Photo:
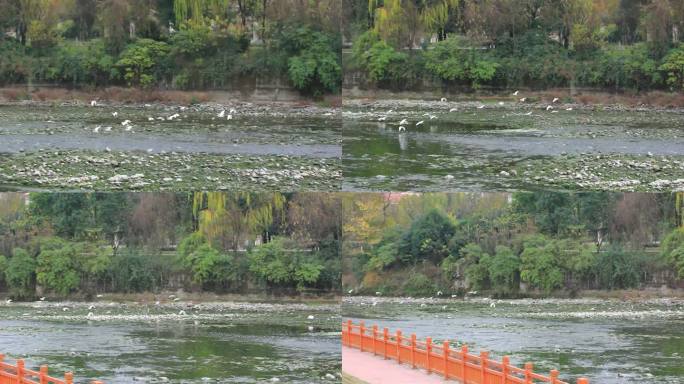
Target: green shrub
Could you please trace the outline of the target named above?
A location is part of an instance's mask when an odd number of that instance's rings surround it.
[[[473,88],[477,88],[493,79],[500,64],[486,57],[482,50],[477,47],[467,46],[462,39],[456,38],[449,38],[434,45],[433,49],[427,51],[425,54],[426,59],[425,64],[426,69],[438,78],[445,81],[466,84]]]
[[[663,63],[659,69],[664,72],[665,72],[667,84],[676,90],[680,91],[684,90],[684,44],[680,44],[679,46],[669,51],[669,52],[665,57]]]
[[[124,79],[129,86],[133,86],[150,87],[164,79],[166,72],[167,61],[170,48],[166,43],[148,39],[139,39],[125,48],[116,64],[121,69]]]
[[[436,287],[433,281],[425,275],[421,273],[415,273],[410,276],[406,281],[403,286],[403,290],[404,294],[411,296],[434,296],[436,289]]]
[[[15,248],[12,256],[7,263],[5,270],[5,278],[11,293],[15,298],[24,299],[33,297],[35,291],[36,269],[36,260],[26,250],[19,248]]]
[[[295,242],[286,238],[276,237],[266,244],[256,247],[249,252],[249,268],[255,275],[259,279],[271,287],[295,287],[300,290],[313,285],[317,282],[321,273],[323,266],[320,261],[313,255],[307,255],[295,250],[297,246]]]

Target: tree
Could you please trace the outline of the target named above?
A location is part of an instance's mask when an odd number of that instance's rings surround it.
[[[34,295],[36,276],[36,260],[26,250],[19,248],[15,248],[12,256],[9,260],[4,271],[6,281],[10,289],[11,294],[17,298],[22,299],[29,298]]]
[[[451,253],[450,245],[450,241],[456,232],[456,227],[452,220],[437,210],[432,210],[412,223],[409,229],[402,238],[399,248],[402,260],[408,263],[412,263],[424,260],[428,260],[438,264]]]
[[[554,241],[550,241],[542,236],[532,236],[523,240],[523,245],[524,249],[520,257],[521,262],[520,271],[521,280],[529,283],[534,287],[541,289],[545,294],[549,294],[553,291],[562,287],[564,280],[564,272],[561,266],[561,261],[564,256],[563,250],[559,249]]]
[[[518,286],[520,260],[509,247],[503,246],[497,246],[496,251],[490,262],[488,264],[489,279],[494,290],[500,293],[507,294],[516,291]]]
[[[321,263],[312,256],[308,256],[293,247],[297,246],[293,242],[281,237],[275,237],[269,243],[256,247],[249,252],[249,268],[255,275],[259,279],[271,287],[290,287],[295,286],[299,291],[316,283],[323,269]]]

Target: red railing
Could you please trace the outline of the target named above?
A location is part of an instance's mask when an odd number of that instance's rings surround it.
[[[536,383],[569,384],[559,379],[559,371],[553,370],[546,376],[533,372],[533,363],[526,363],[523,369],[510,364],[509,356],[504,356],[501,362],[489,359],[488,352],[483,351],[478,355],[470,354],[466,344],[457,349],[452,349],[448,340],[444,341],[441,345],[433,343],[432,338],[428,337],[423,341],[417,340],[414,333],[407,339],[399,329],[392,335],[386,327],[380,332],[376,325],[369,329],[365,327],[364,322],[356,325],[349,319],[342,327],[342,342],[344,346],[354,348],[390,359],[395,360],[400,364],[407,364],[414,368],[423,368],[429,373],[436,373],[441,375],[446,379],[454,379],[469,384],[531,384]],[[579,378],[576,384],[590,384],[587,378]]]
[[[0,353],[0,384],[73,384],[73,373],[69,372],[65,373],[64,380],[49,376],[48,371],[48,366],[43,364],[38,371],[35,371],[25,368],[25,362],[20,359],[16,361],[16,365],[12,365],[4,361],[5,356]],[[90,384],[103,384],[101,381],[94,381]]]

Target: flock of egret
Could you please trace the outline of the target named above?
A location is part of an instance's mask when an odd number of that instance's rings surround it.
[[[545,107],[545,111],[551,111],[551,113],[558,113],[554,105],[560,102],[559,97],[554,97],[549,105]],[[410,123],[408,119],[404,118],[398,123],[398,132],[405,132]],[[383,115],[377,118],[377,122],[386,123],[389,117],[395,110],[390,109]],[[432,120],[437,119],[436,115],[428,113],[424,113],[422,116]],[[415,122],[415,127],[421,126],[425,123],[425,119]],[[453,107],[449,109],[449,113],[458,112],[458,108]],[[524,103],[528,100],[526,97],[521,97],[518,102]],[[480,109],[485,109],[485,104],[480,104],[475,108]],[[442,97],[440,101],[442,103],[446,103],[448,102],[447,98]],[[505,106],[505,101],[498,101],[498,106]],[[526,116],[531,116],[534,112],[530,111],[522,115]],[[573,107],[566,107],[565,111],[573,111]],[[511,94],[518,97],[519,91],[517,90]]]
[[[146,119],[150,122],[157,121],[173,121],[182,117],[181,114],[177,112],[167,117],[159,116],[155,118],[150,116]],[[218,118],[224,118],[228,121],[233,120],[234,116],[238,112],[233,108],[231,108],[226,115],[226,109],[222,109],[216,116]],[[121,126],[123,127],[125,132],[133,132],[134,125],[132,121],[128,119],[121,122]],[[113,127],[111,126],[103,127],[102,125],[98,125],[91,131],[94,133],[107,132],[111,132]],[[97,100],[93,100],[90,103],[91,108],[99,106]],[[116,119],[119,115],[119,111],[115,111],[111,114]],[[185,111],[188,107],[182,106],[179,107],[180,112]],[[146,108],[150,106],[149,104],[145,104]]]

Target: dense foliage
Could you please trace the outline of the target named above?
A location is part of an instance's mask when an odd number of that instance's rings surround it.
[[[315,292],[332,292],[339,288],[341,264],[339,260],[340,218],[339,202],[335,194],[291,194],[215,193],[188,194],[68,193],[0,194],[0,291],[7,290],[13,298],[30,299],[42,294],[64,297],[71,295],[89,296],[99,292],[142,292],[181,288],[189,290],[238,293],[252,291],[280,293]]]
[[[379,87],[401,89],[424,80],[435,81],[444,85],[475,89],[485,85],[500,88],[527,87],[536,88],[581,86],[615,90],[650,90],[657,89],[682,91],[683,82],[681,33],[684,29],[684,7],[680,1],[670,0],[561,0],[494,0],[490,1],[464,0],[409,1],[403,0],[346,0],[344,18],[346,38],[353,42],[353,56],[350,62],[350,70],[363,72],[370,84]]]
[[[131,86],[145,88],[204,89],[228,89],[261,76],[267,81],[285,80],[304,94],[315,96],[339,91],[341,84],[341,56],[338,17],[340,5],[333,1],[320,1],[315,4],[286,0],[272,1],[198,0],[153,1],[147,0],[70,0],[57,2],[13,0],[0,0],[0,67],[0,84],[47,83],[74,86]]]
[[[572,294],[585,289],[602,289],[607,290],[637,288],[650,284],[674,284],[684,276],[684,233],[681,228],[680,196],[650,194],[584,193],[537,192],[512,194],[442,194],[404,195],[399,199],[390,199],[391,195],[360,195],[346,202],[344,254],[350,258],[343,284],[361,292],[433,296],[439,291],[450,294],[471,291],[485,291],[500,296],[514,296],[530,294],[548,295],[558,293]],[[370,227],[377,229],[372,233],[364,229]]]

